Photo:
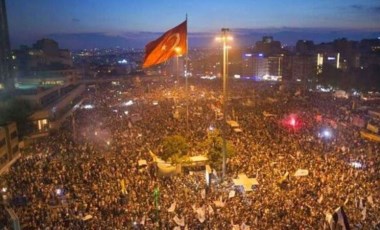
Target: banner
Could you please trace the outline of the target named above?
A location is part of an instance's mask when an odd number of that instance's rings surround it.
[[[310,173],[309,172],[307,169],[298,169],[294,175],[295,176],[297,177],[306,176]]]
[[[372,141],[380,142],[380,136],[378,135],[372,134],[368,132],[362,131],[360,131],[360,134],[362,138],[368,139]]]
[[[367,127],[368,130],[373,132],[377,134],[379,132],[379,128],[376,126],[369,123],[368,122]]]

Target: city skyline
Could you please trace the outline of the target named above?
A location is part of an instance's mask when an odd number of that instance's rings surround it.
[[[65,48],[74,49],[99,47],[103,48],[119,46],[124,47],[143,48],[146,43],[168,29],[176,25],[185,19],[188,13],[190,46],[208,46],[213,43],[212,38],[219,32],[221,27],[229,27],[242,45],[252,44],[265,35],[271,35],[286,44],[294,44],[297,39],[309,39],[319,42],[329,41],[337,38],[344,37],[355,40],[380,37],[380,27],[377,23],[380,19],[380,2],[375,0],[357,1],[320,1],[316,2],[300,1],[220,1],[216,2],[195,0],[184,2],[174,2],[166,0],[150,2],[146,1],[126,1],[114,0],[105,2],[101,1],[81,1],[67,0],[64,5],[58,1],[47,1],[39,0],[33,1],[16,0],[7,2],[9,28],[12,48],[17,48],[23,44],[30,45],[35,41],[44,37],[55,39]]]

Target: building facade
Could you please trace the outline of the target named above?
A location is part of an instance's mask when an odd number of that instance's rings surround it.
[[[16,158],[19,152],[19,146],[18,133],[16,123],[12,122],[14,123],[5,124],[0,126],[0,168],[2,168],[9,162]]]
[[[10,46],[8,28],[6,9],[5,0],[0,0],[0,90],[4,88],[8,84],[11,79],[10,71],[9,67],[10,59]]]
[[[283,63],[284,57],[280,55],[272,56],[265,56],[261,53],[247,53],[243,55],[242,66],[242,73],[243,77],[254,77],[258,79],[269,80],[274,80],[271,78],[277,79],[282,77],[283,73]]]
[[[291,77],[292,75],[292,80],[297,81],[305,81],[316,76],[317,74],[317,57],[314,55],[297,55],[292,57],[291,58],[292,66],[292,70]]]

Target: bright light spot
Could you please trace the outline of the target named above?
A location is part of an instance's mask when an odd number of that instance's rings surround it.
[[[360,96],[360,92],[356,91],[353,91],[352,95],[355,96]]]
[[[110,145],[110,141],[105,142],[108,144],[106,145]]]
[[[216,78],[215,74],[214,76],[205,75],[207,76],[201,76],[201,79],[206,79],[211,80],[216,79]]]
[[[359,169],[363,167],[363,166],[360,162],[354,161],[355,162],[351,162],[350,165],[354,168]]]
[[[295,118],[291,118],[290,120],[290,124],[291,126],[295,126],[296,125],[296,121]]]
[[[89,104],[85,105],[83,105],[82,108],[87,109],[92,109],[95,107],[93,105]]]
[[[182,51],[181,47],[175,47],[174,49],[177,55],[181,55],[181,51]]]
[[[301,82],[301,79],[296,79],[297,82]]]
[[[158,105],[158,101],[153,101],[153,105]]]
[[[129,112],[128,111],[124,111],[124,114],[127,115],[128,115]]]
[[[58,195],[62,195],[63,192],[62,189],[56,189],[56,194]]]
[[[99,134],[95,131],[94,135],[97,136]]]
[[[262,76],[262,80],[267,81],[282,81],[282,76],[278,76],[270,75],[267,74]]]
[[[253,55],[249,53],[247,53],[246,52],[245,57],[251,57]]]
[[[213,131],[215,129],[211,124],[208,129],[210,130],[208,131]]]
[[[259,53],[258,55],[259,57],[263,57],[263,53]]]
[[[112,111],[116,113],[119,111],[115,109],[115,110]]]
[[[124,106],[128,106],[133,105],[133,101],[131,100],[130,100],[126,102],[125,101]]]
[[[125,59],[118,61],[118,64],[127,64],[128,63],[126,59]]]
[[[4,186],[1,191],[5,193],[7,190],[6,186],[5,188]]]
[[[328,130],[324,130],[323,132],[323,136],[327,138],[330,138],[331,136],[331,132]]]
[[[242,77],[240,75],[236,74],[234,76],[235,79],[240,79]]]

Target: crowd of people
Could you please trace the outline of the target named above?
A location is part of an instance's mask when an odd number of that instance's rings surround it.
[[[346,100],[337,100],[315,94],[303,93],[296,96],[287,89],[270,84],[240,80],[229,83],[228,119],[237,121],[243,132],[236,132],[225,127],[216,110],[221,106],[221,83],[217,81],[191,81],[188,94],[183,84],[158,79],[140,83],[102,84],[85,92],[82,106],[63,124],[61,129],[23,149],[23,155],[1,179],[7,188],[6,204],[15,210],[23,229],[329,229],[331,221],[326,220],[327,213],[333,214],[337,208],[343,207],[352,229],[376,229],[380,220],[380,180],[378,172],[380,167],[379,144],[361,139],[357,128],[351,125],[351,103]],[[159,154],[162,149],[162,141],[165,136],[180,135],[186,137],[192,155],[204,154],[204,150],[197,145],[206,138],[210,126],[222,129],[228,141],[233,144],[235,154],[227,162],[226,178],[222,182],[219,168],[212,176],[212,183],[208,186],[203,172],[185,173],[168,177],[160,177],[149,151]],[[258,181],[251,192],[235,186],[232,182],[241,172]],[[308,170],[308,174],[300,177],[294,175],[298,169]],[[288,124],[287,119],[291,116],[297,121],[293,124]],[[147,166],[138,165],[138,160],[147,160]],[[189,107],[188,126],[186,120],[186,102]],[[320,135],[327,128],[332,136]]]

